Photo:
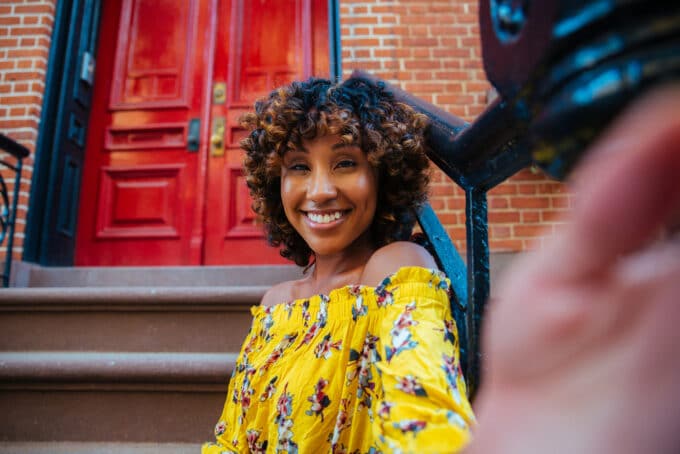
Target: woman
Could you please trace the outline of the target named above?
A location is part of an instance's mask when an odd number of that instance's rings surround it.
[[[270,93],[243,122],[252,132],[242,145],[246,152],[245,169],[256,212],[262,216],[270,244],[282,247],[281,254],[309,270],[302,279],[273,286],[253,311],[254,321],[238,359],[230,384],[224,411],[216,427],[217,443],[203,446],[203,453],[232,452],[438,452],[455,450],[465,445],[474,420],[459,365],[457,332],[449,310],[448,283],[425,248],[408,241],[415,221],[414,211],[426,198],[429,165],[423,150],[425,117],[397,102],[378,84],[355,77],[337,85],[321,79],[296,82]]]

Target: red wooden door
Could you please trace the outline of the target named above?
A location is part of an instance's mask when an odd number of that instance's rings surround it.
[[[209,156],[205,248],[204,264],[225,264],[290,263],[279,256],[278,251],[265,244],[262,231],[250,207],[251,203],[242,172],[243,153],[238,143],[247,133],[238,126],[238,118],[253,107],[254,101],[276,87],[296,79],[305,78],[315,75],[328,77],[329,70],[328,49],[328,0],[222,0],[218,22],[217,55],[224,57],[215,59],[213,88],[224,92],[224,101],[212,103],[212,137],[221,136],[220,122],[225,122],[222,147],[211,146]]]
[[[76,246],[76,265],[178,265],[282,262],[276,251],[266,245],[250,207],[250,200],[240,171],[242,155],[237,143],[246,133],[238,128],[237,118],[252,106],[253,100],[277,85],[296,78],[328,74],[328,19],[327,0],[107,0],[104,5],[92,114],[86,152]]]

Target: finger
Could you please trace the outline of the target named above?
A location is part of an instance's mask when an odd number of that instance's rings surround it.
[[[604,135],[594,147],[576,173],[573,183],[577,197],[574,210],[564,230],[547,249],[553,265],[551,271],[567,279],[585,277],[605,270],[619,257],[640,248],[664,225],[676,217],[680,211],[680,94],[680,85],[659,89],[633,105]]]

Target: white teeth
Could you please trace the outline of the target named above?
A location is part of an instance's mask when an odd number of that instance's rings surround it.
[[[320,224],[324,224],[332,222],[342,217],[342,212],[338,211],[329,214],[325,214],[307,213],[307,216],[314,222]]]

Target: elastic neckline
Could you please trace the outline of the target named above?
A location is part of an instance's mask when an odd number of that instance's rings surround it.
[[[417,266],[402,266],[395,272],[385,277],[378,286],[374,286],[359,284],[350,284],[333,289],[326,294],[320,293],[314,294],[308,297],[299,298],[283,302],[270,306],[255,305],[251,307],[251,314],[256,317],[264,313],[272,314],[284,310],[288,310],[306,302],[312,304],[316,304],[324,299],[330,303],[337,301],[344,297],[361,294],[363,296],[374,292],[382,286],[392,286],[409,282],[420,282],[424,281],[424,277],[436,277],[439,281],[437,284],[443,280],[446,284],[447,290],[450,285],[450,282],[443,272],[437,269]]]

